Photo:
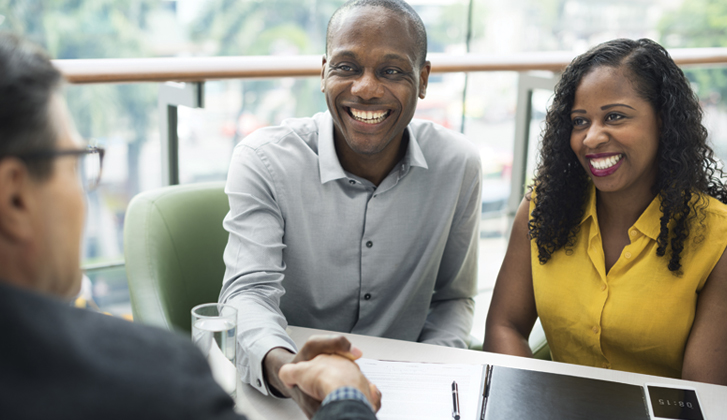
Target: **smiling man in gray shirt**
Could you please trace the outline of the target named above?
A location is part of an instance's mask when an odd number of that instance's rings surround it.
[[[243,379],[262,392],[293,397],[302,405],[301,397],[281,386],[277,374],[279,368],[295,358],[296,346],[284,331],[288,324],[465,348],[472,322],[476,290],[478,225],[480,215],[481,165],[477,149],[463,136],[428,121],[412,120],[418,98],[424,98],[431,66],[426,59],[426,34],[419,16],[405,3],[398,0],[355,0],[343,5],[329,21],[326,54],[323,59],[321,90],[326,96],[329,111],[307,118],[285,120],[280,126],[261,129],[245,138],[234,150],[226,187],[231,209],[223,224],[230,234],[224,257],[227,268],[219,301],[235,305],[239,309],[238,367]]]

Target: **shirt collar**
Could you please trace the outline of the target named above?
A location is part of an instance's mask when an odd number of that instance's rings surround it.
[[[646,236],[656,241],[661,229],[660,224],[660,220],[663,214],[661,210],[661,200],[660,195],[657,194],[649,205],[636,222],[633,227]]]
[[[347,177],[341,165],[335,150],[333,132],[333,121],[329,111],[319,114],[314,117],[317,121],[319,132],[318,140],[319,168],[321,184],[324,184],[330,181]],[[404,174],[410,166],[416,166],[428,169],[427,162],[415,136],[409,126],[406,127],[409,138],[409,142],[405,156],[402,162]]]
[[[408,125],[406,129],[409,137],[409,142],[406,154],[404,158],[404,162],[408,167],[415,166],[420,167],[424,169],[428,169],[427,163],[423,153],[413,132]]]
[[[345,178],[346,176],[337,156],[333,139],[333,122],[330,114],[327,110],[325,113],[317,114],[314,118],[318,119],[317,124],[319,128],[318,143],[319,166],[321,185],[336,179]]]
[[[596,197],[594,184],[589,184],[588,191],[586,201],[586,205],[583,216],[579,224],[583,224],[588,218],[593,218],[594,222],[597,221]]]
[[[632,227],[639,231],[644,235],[656,241],[660,231],[660,219],[662,215],[661,208],[661,200],[659,195],[657,195],[637,220]],[[586,206],[584,210],[584,214],[580,224],[583,224],[588,218],[592,218],[595,223],[597,221],[596,197],[594,184],[590,184]]]

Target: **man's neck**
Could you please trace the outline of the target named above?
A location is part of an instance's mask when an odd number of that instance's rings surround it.
[[[60,297],[55,289],[53,288],[54,284],[48,276],[44,276],[41,269],[44,265],[39,263],[37,258],[31,257],[32,253],[25,248],[19,250],[17,246],[13,246],[4,241],[0,240],[0,282],[11,285],[15,287],[40,293]]]
[[[21,273],[11,265],[9,266],[4,266],[3,269],[0,269],[0,283],[2,283],[13,286],[17,288],[28,290],[38,291],[33,283],[27,280],[26,279],[23,273]]]
[[[10,284],[17,287],[29,287],[27,264],[24,264],[24,259],[22,253],[18,252],[18,246],[10,240],[5,240],[5,237],[0,236],[0,281]]]
[[[380,184],[398,163],[405,156],[409,140],[407,131],[403,132],[401,137],[392,140],[385,149],[378,153],[370,155],[364,155],[356,153],[349,147],[344,139],[334,133],[334,144],[339,161],[344,170],[359,177],[363,178],[371,182],[376,186]]]

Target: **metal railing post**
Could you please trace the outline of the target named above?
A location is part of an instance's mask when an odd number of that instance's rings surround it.
[[[179,149],[177,128],[178,124],[177,107],[181,105],[193,108],[204,108],[204,82],[183,83],[167,82],[160,85],[158,96],[158,105],[160,120],[161,159],[162,175],[162,185],[179,185]]]

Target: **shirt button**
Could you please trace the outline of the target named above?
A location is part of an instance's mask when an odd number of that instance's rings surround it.
[[[364,296],[365,301],[366,300],[370,300],[372,296],[371,295],[370,293],[366,293]]]
[[[357,182],[354,180],[349,180],[349,182],[352,186],[353,185]]]
[[[603,291],[605,291],[607,287],[607,286],[606,284],[602,284],[601,289]]]
[[[635,230],[631,230],[630,232],[631,236],[636,236],[638,232],[636,231],[638,230],[633,229]]]
[[[630,252],[625,252],[624,257],[628,259],[628,258],[632,258],[630,257],[632,256]]]
[[[373,242],[372,241],[368,241],[366,244],[367,247],[370,248],[373,246]]]
[[[372,196],[375,198],[378,196],[375,194]]]
[[[260,387],[262,386],[262,383],[260,379],[258,377],[257,382],[257,386]]]
[[[592,330],[596,335],[599,331],[599,330],[598,326],[594,326]]]

